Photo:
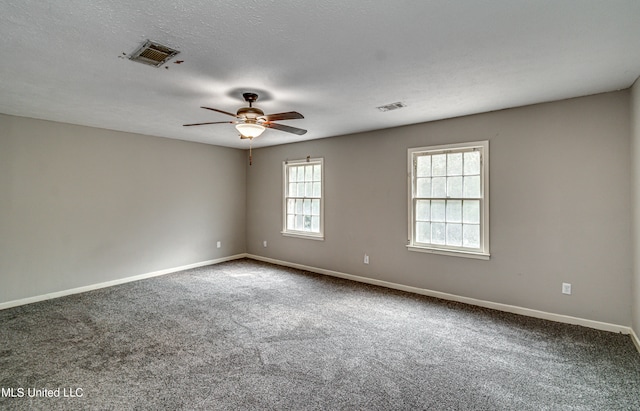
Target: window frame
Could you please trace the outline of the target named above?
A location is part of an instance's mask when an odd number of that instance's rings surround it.
[[[449,144],[412,148],[408,149],[407,165],[408,179],[408,234],[407,249],[411,251],[481,259],[486,260],[490,259],[489,242],[489,140]],[[429,243],[417,243],[415,231],[416,223],[416,199],[421,198],[416,196],[416,177],[417,157],[423,155],[447,154],[453,152],[462,152],[471,150],[480,150],[480,189],[481,193],[480,199],[480,245],[478,249]],[[423,198],[435,198],[433,197],[421,197]],[[459,198],[464,200],[464,196]]]
[[[283,187],[282,224],[282,229],[281,234],[285,236],[324,241],[324,182],[325,178],[324,173],[324,158],[308,158],[299,160],[289,160],[283,161]],[[306,198],[304,197],[290,196],[288,191],[289,187],[289,170],[293,167],[301,166],[302,165],[320,165],[320,191],[319,232],[315,232],[294,230],[287,229],[287,209],[288,199],[293,198]],[[318,198],[316,197],[308,197],[311,198]]]

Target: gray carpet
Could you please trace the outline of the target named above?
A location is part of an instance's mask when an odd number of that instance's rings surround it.
[[[382,410],[640,410],[640,356],[628,336],[498,312],[352,282],[248,260],[240,260],[0,311],[0,409],[124,409],[325,410],[333,409]]]

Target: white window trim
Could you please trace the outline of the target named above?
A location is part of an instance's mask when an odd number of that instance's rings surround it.
[[[324,197],[325,199],[324,186],[325,174],[324,167],[324,158],[307,158],[309,159],[295,160],[288,160],[283,162],[282,209],[282,229],[281,233],[283,236],[306,239],[324,241]],[[288,165],[301,165],[308,163],[319,163],[321,166],[321,180],[320,213],[319,233],[308,232],[304,231],[287,230],[286,226],[287,222],[287,200],[288,178]]]
[[[489,140],[472,142],[451,144],[433,146],[413,148],[408,149],[407,171],[408,187],[408,242],[407,249],[411,251],[452,256],[471,258],[486,260],[490,260],[489,241]],[[482,150],[481,177],[482,190],[481,223],[480,227],[481,233],[481,249],[479,252],[452,248],[444,248],[436,246],[420,246],[413,244],[414,237],[413,180],[413,159],[415,153],[424,152],[434,152],[461,149],[466,148],[479,148]]]

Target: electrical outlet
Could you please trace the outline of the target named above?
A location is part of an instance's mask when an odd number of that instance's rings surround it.
[[[265,241],[267,240],[263,241],[263,247],[266,248],[267,246],[267,241]]]
[[[221,248],[221,241],[217,241],[217,248]]]
[[[572,292],[571,288],[571,284],[569,283],[562,283],[562,293],[565,294],[570,295]]]
[[[364,256],[364,264],[369,264],[369,257],[366,253]]]

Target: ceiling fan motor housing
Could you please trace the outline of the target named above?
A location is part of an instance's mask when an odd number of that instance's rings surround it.
[[[255,123],[258,117],[264,116],[264,112],[260,109],[255,107],[243,107],[237,110],[237,117],[244,118],[246,122],[251,123]]]

